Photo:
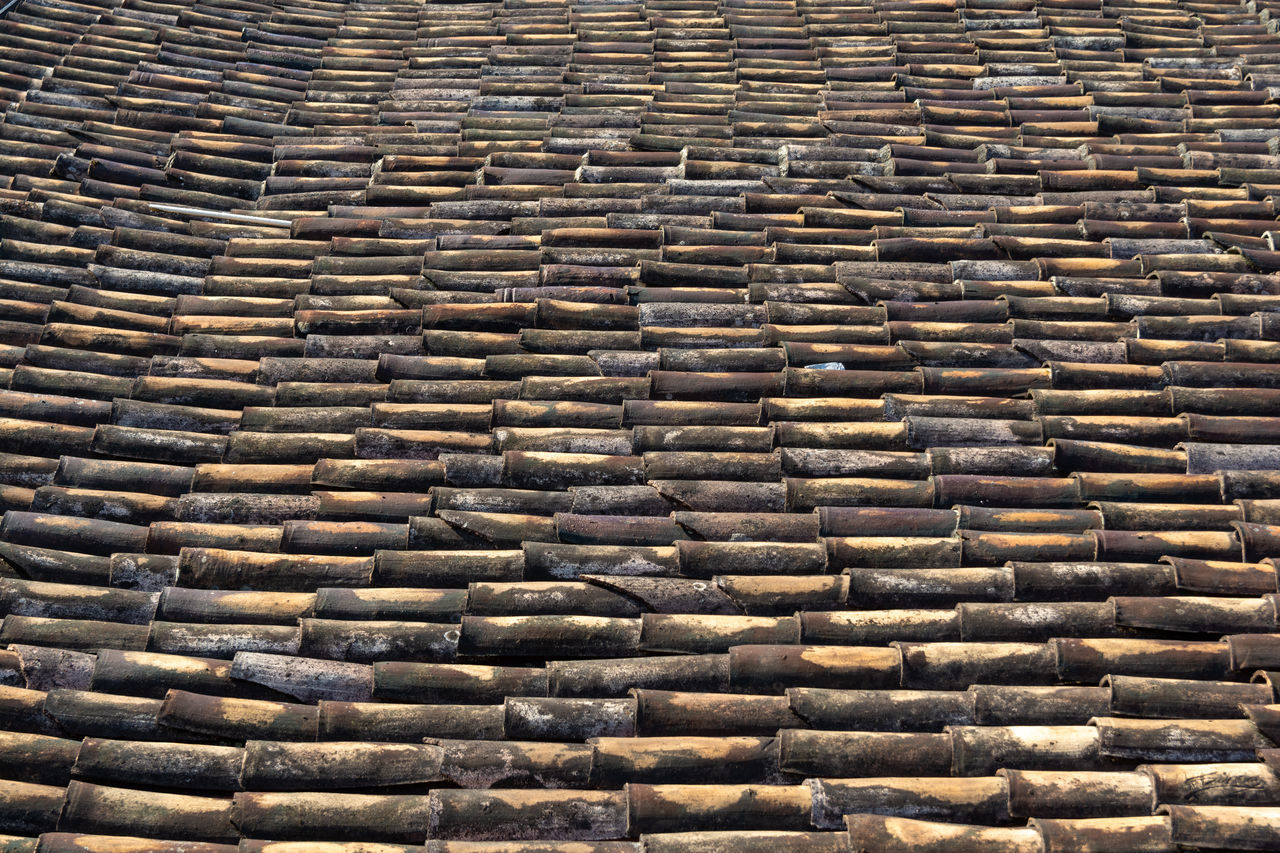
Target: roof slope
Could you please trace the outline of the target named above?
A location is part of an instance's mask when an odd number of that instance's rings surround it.
[[[307,0],[28,0],[0,21],[0,773],[0,849],[11,851],[370,851],[620,853],[684,851],[996,851],[1276,849],[1280,844],[1277,574],[1280,544],[1280,254],[1274,246],[1280,173],[1280,49],[1270,0],[671,0],[417,4]]]

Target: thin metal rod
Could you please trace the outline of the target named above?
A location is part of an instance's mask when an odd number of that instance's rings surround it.
[[[178,205],[159,203],[148,203],[149,207],[153,210],[184,215],[198,218],[217,219],[235,222],[282,227],[291,227],[291,220],[263,217],[197,208]]]

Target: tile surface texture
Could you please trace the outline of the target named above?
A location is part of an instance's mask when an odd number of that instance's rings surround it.
[[[1215,0],[507,0],[458,4],[360,0],[24,0],[0,20],[0,852],[49,853],[754,853],[1280,850],[1280,235],[1280,2]]]

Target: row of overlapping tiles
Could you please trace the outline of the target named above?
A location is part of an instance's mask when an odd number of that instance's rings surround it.
[[[871,814],[853,814],[834,825],[848,830],[748,829],[638,832],[639,841],[594,840],[623,826],[676,825],[694,806],[672,807],[693,797],[704,811],[730,798],[757,794],[758,790],[737,786],[634,786],[619,794],[537,794],[468,796],[463,792],[443,792],[427,797],[401,797],[392,802],[355,804],[356,795],[335,795],[323,802],[301,802],[292,795],[239,795],[228,814],[209,808],[193,819],[221,821],[231,840],[238,825],[290,826],[303,819],[341,826],[334,811],[348,808],[351,817],[384,826],[381,834],[401,841],[325,842],[327,850],[381,850],[387,853],[471,853],[488,850],[570,853],[671,853],[690,850],[762,852],[780,847],[807,853],[846,853],[850,851],[947,851],[984,848],[1030,853],[1069,850],[1086,841],[1098,848],[1163,850],[1202,849],[1225,841],[1233,849],[1265,849],[1277,818],[1274,808],[1256,807],[1166,805],[1153,817],[1031,819],[1025,828],[966,825]],[[164,853],[301,853],[318,848],[317,841],[157,841],[147,838],[65,831],[43,833],[37,838],[0,836],[14,853],[78,853],[107,846],[121,853],[160,851]],[[435,808],[441,816],[432,824],[452,830],[452,824],[478,811],[493,813],[490,824],[503,840],[428,840],[425,846],[402,842],[421,835],[396,823],[388,824],[386,814],[419,816]],[[103,806],[95,797],[118,809],[123,804],[105,788],[77,782],[67,789],[77,812]],[[787,826],[788,806],[810,798],[808,790],[775,790],[771,802],[774,826]],[[528,841],[519,835],[538,829],[578,837],[572,841]],[[262,820],[261,813],[269,807],[282,815],[274,820]],[[535,809],[544,815],[540,821],[528,817]],[[185,815],[173,815],[170,823],[181,824]],[[821,787],[812,799],[832,793]]]
[[[608,840],[673,831],[838,829],[845,813],[868,811],[998,826],[1029,818],[1056,822],[1062,814],[1109,818],[1123,840],[1123,831],[1168,829],[1167,822],[1143,817],[1172,808],[1221,817],[1220,831],[1252,829],[1255,843],[1274,830],[1276,775],[1265,764],[1154,764],[1131,770],[1101,770],[1082,758],[1085,731],[1106,743],[1103,753],[1128,757],[1160,749],[1143,746],[1152,733],[1131,721],[1098,718],[1095,726],[1054,728],[1060,770],[1010,770],[956,779],[881,777],[797,780],[821,750],[850,749],[851,735],[796,731],[779,738],[593,738],[585,744],[432,740],[425,744],[313,743],[249,740],[243,748],[189,743],[153,744],[97,738],[74,741],[38,735],[8,735],[12,748],[42,762],[41,778],[62,784],[18,783],[13,791],[44,807],[31,809],[29,825],[39,831],[59,819],[69,829],[86,832],[134,831],[146,819],[167,837],[226,842],[242,834],[288,839],[360,837],[367,841],[420,842],[424,837],[516,840],[550,834],[573,840]],[[867,753],[910,755],[925,765],[941,745],[967,751],[978,774],[991,772],[993,754],[1003,758],[1027,747],[1019,734],[992,728],[953,727],[942,735],[862,734],[857,741]],[[388,778],[409,786],[407,794],[306,793],[321,780],[355,790]],[[85,779],[195,788],[200,794],[145,793]],[[523,789],[487,788],[493,781],[523,784]],[[422,794],[413,788],[453,784]],[[667,780],[697,777],[703,785]],[[1213,804],[1231,796],[1230,806]],[[1205,797],[1203,787],[1220,789]]]
[[[776,691],[790,684],[950,687],[1006,678],[1034,683],[1096,680],[1114,674],[1222,679],[1275,667],[1275,594],[1259,598],[1201,595],[1119,596],[1095,603],[1087,591],[1062,602],[1062,586],[1043,597],[1034,594],[1033,580],[1061,583],[1075,575],[1116,586],[1174,573],[1168,565],[1038,564],[945,573],[866,570],[841,584],[830,578],[723,576],[713,582],[587,575],[582,582],[473,583],[467,593],[448,589],[323,587],[315,592],[227,592],[169,587],[156,594],[8,578],[3,586],[6,615],[2,638],[11,643],[59,649],[53,663],[74,650],[114,649],[236,660],[241,679],[254,680],[251,660],[268,667],[271,686],[302,699],[408,695],[376,677],[378,661],[471,662],[506,658],[537,662],[595,657],[594,675],[579,685],[550,663],[557,689],[586,694],[607,689],[611,657],[676,656],[650,660],[656,678],[695,677],[707,689]],[[852,609],[837,593],[845,586],[870,589],[866,603],[887,609]],[[292,678],[284,655],[315,658]],[[341,683],[331,687],[311,683],[317,673],[332,673]],[[1020,579],[1025,598],[999,589]],[[511,670],[544,684],[549,677],[531,670]],[[891,596],[880,590],[913,585],[912,594]],[[453,673],[451,667],[425,665],[410,671]],[[1233,632],[1223,641],[1200,640],[1194,635]],[[17,673],[27,665],[15,657],[6,664]],[[475,678],[493,677],[491,667],[481,666]],[[938,602],[969,599],[951,609]],[[696,662],[679,655],[712,655]],[[901,654],[885,643],[904,644]]]
[[[773,513],[680,512],[670,516],[554,514],[441,509],[433,516],[411,516],[408,523],[301,520],[235,522],[161,521],[139,525],[47,513],[10,510],[3,521],[6,539],[15,546],[11,560],[33,574],[46,561],[43,580],[63,577],[99,583],[153,584],[182,575],[189,583],[253,585],[307,584],[324,577],[327,564],[346,586],[393,579],[418,585],[456,585],[476,571],[483,580],[520,580],[527,571],[536,578],[571,579],[581,574],[709,577],[729,561],[741,573],[790,575],[881,568],[987,566],[1013,561],[1153,562],[1166,556],[1228,563],[1269,559],[1275,550],[1276,525],[1230,520],[1241,507],[1104,501],[1097,510],[990,507],[963,505],[949,509],[902,507],[819,507],[819,517]],[[42,552],[58,546],[77,552],[66,559],[27,559],[28,545]],[[116,554],[149,556],[146,571],[112,566]],[[1251,513],[1274,512],[1274,501],[1244,501]],[[957,476],[946,485],[981,487],[985,478]],[[1119,529],[1099,529],[1088,526],[1109,516],[1120,521]],[[93,507],[103,496],[71,493]],[[308,555],[332,555],[308,570]],[[1160,478],[1170,489],[1182,487],[1178,478]],[[696,541],[698,530],[708,531],[713,541]],[[487,567],[482,549],[497,549]],[[1159,520],[1182,513],[1188,517],[1163,523]],[[825,528],[829,532],[819,539],[811,532]],[[279,507],[294,501],[284,495]],[[1125,477],[1111,482],[1124,488]]]

